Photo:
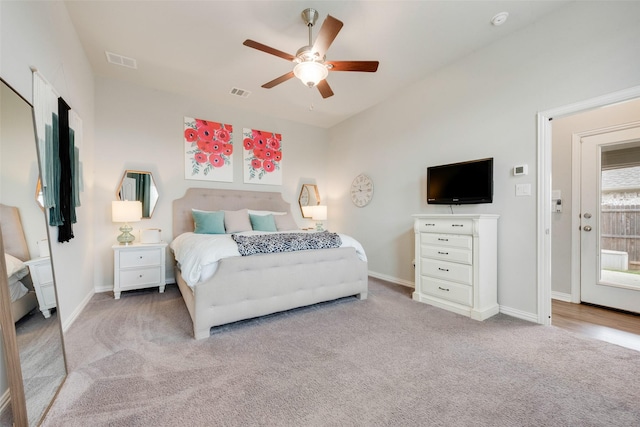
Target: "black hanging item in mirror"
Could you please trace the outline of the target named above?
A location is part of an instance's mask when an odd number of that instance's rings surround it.
[[[126,170],[124,173],[117,191],[116,196],[117,200],[124,201],[140,201],[142,204],[142,218],[151,218],[159,197],[158,190],[151,172],[136,170]]]

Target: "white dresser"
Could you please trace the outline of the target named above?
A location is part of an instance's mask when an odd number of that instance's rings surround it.
[[[56,308],[56,295],[50,257],[42,257],[34,259],[25,262],[29,269],[40,310],[45,318],[50,318],[50,309]]]
[[[486,319],[498,313],[499,309],[497,301],[497,225],[498,215],[479,214],[417,214],[414,221],[416,265],[415,270],[415,289],[413,299],[480,320]]]
[[[151,244],[137,244],[123,245],[117,244],[112,246],[114,253],[114,295],[115,299],[119,299],[122,291],[147,288],[152,287],[159,287],[160,293],[164,292],[166,284],[165,281],[165,254],[167,243],[162,242]]]

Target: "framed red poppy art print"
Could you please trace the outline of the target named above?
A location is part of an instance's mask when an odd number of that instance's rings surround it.
[[[279,133],[243,128],[244,176],[244,183],[250,183],[276,185],[282,185],[282,160],[283,154],[282,137]]]
[[[233,182],[233,129],[232,125],[184,116],[184,145],[185,179],[213,181]]]

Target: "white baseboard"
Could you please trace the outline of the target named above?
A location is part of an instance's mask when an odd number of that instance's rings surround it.
[[[368,275],[375,278],[389,282],[412,288],[415,288],[414,283],[415,282],[408,281],[390,276],[379,273],[374,272],[372,271],[368,271]]]
[[[538,323],[538,315],[535,313],[524,312],[524,311],[501,305],[500,308],[500,313],[502,313],[517,318],[535,323]]]
[[[572,296],[569,292],[569,294],[565,293],[551,291],[551,298],[554,299],[566,302],[572,302]]]
[[[70,317],[66,320],[62,326],[63,332],[66,332],[73,323],[77,318],[89,302],[95,293],[95,289],[94,291],[86,296],[76,309],[72,312]]]

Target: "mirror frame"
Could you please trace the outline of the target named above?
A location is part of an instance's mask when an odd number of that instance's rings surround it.
[[[7,268],[4,256],[0,256],[0,326],[3,343],[4,363],[10,395],[11,411],[14,426],[29,426],[29,415],[24,380],[23,370],[18,342],[18,337],[12,312],[11,299],[7,274]],[[62,323],[59,315],[57,315],[57,328],[59,332],[62,362],[64,373],[51,398],[43,408],[34,425],[40,425],[54,402],[66,380],[69,372],[66,353]],[[7,82],[0,76],[0,84],[4,85],[28,106],[33,128],[33,140],[38,172],[38,182],[40,182],[41,159],[39,154],[37,134],[35,122],[35,113],[33,105],[19,93]],[[49,255],[53,280],[56,303],[57,308],[59,303],[56,275],[51,255]],[[42,213],[44,227],[46,231],[46,238],[50,243],[50,232],[46,210],[39,203]],[[5,249],[2,231],[0,228],[0,248],[4,253]],[[34,310],[40,313],[37,306]],[[31,192],[29,188],[24,189]]]
[[[4,348],[5,364],[10,393],[11,393],[11,406],[14,424],[18,426],[27,426],[28,422],[25,393],[15,327],[11,310],[9,287],[6,264],[4,256],[0,256],[0,326],[2,330],[2,337]],[[1,229],[0,232],[0,248],[4,253],[4,243]]]
[[[143,209],[143,214],[142,219],[150,219],[152,216],[158,203],[159,197],[159,193],[157,189],[158,188],[154,178],[152,172],[148,171],[136,170],[125,170],[123,174],[119,184],[116,190],[116,200],[127,200],[122,198],[122,189],[126,178],[129,173],[134,173],[144,175],[149,175],[157,196],[154,203],[150,204],[149,211],[149,216],[144,216],[144,206]]]
[[[298,200],[301,212],[303,218],[311,219],[312,217],[311,213],[306,213],[304,208],[309,206],[313,206],[320,205],[320,198],[318,189],[316,184],[302,184],[300,194]],[[315,204],[311,202],[315,196]]]

